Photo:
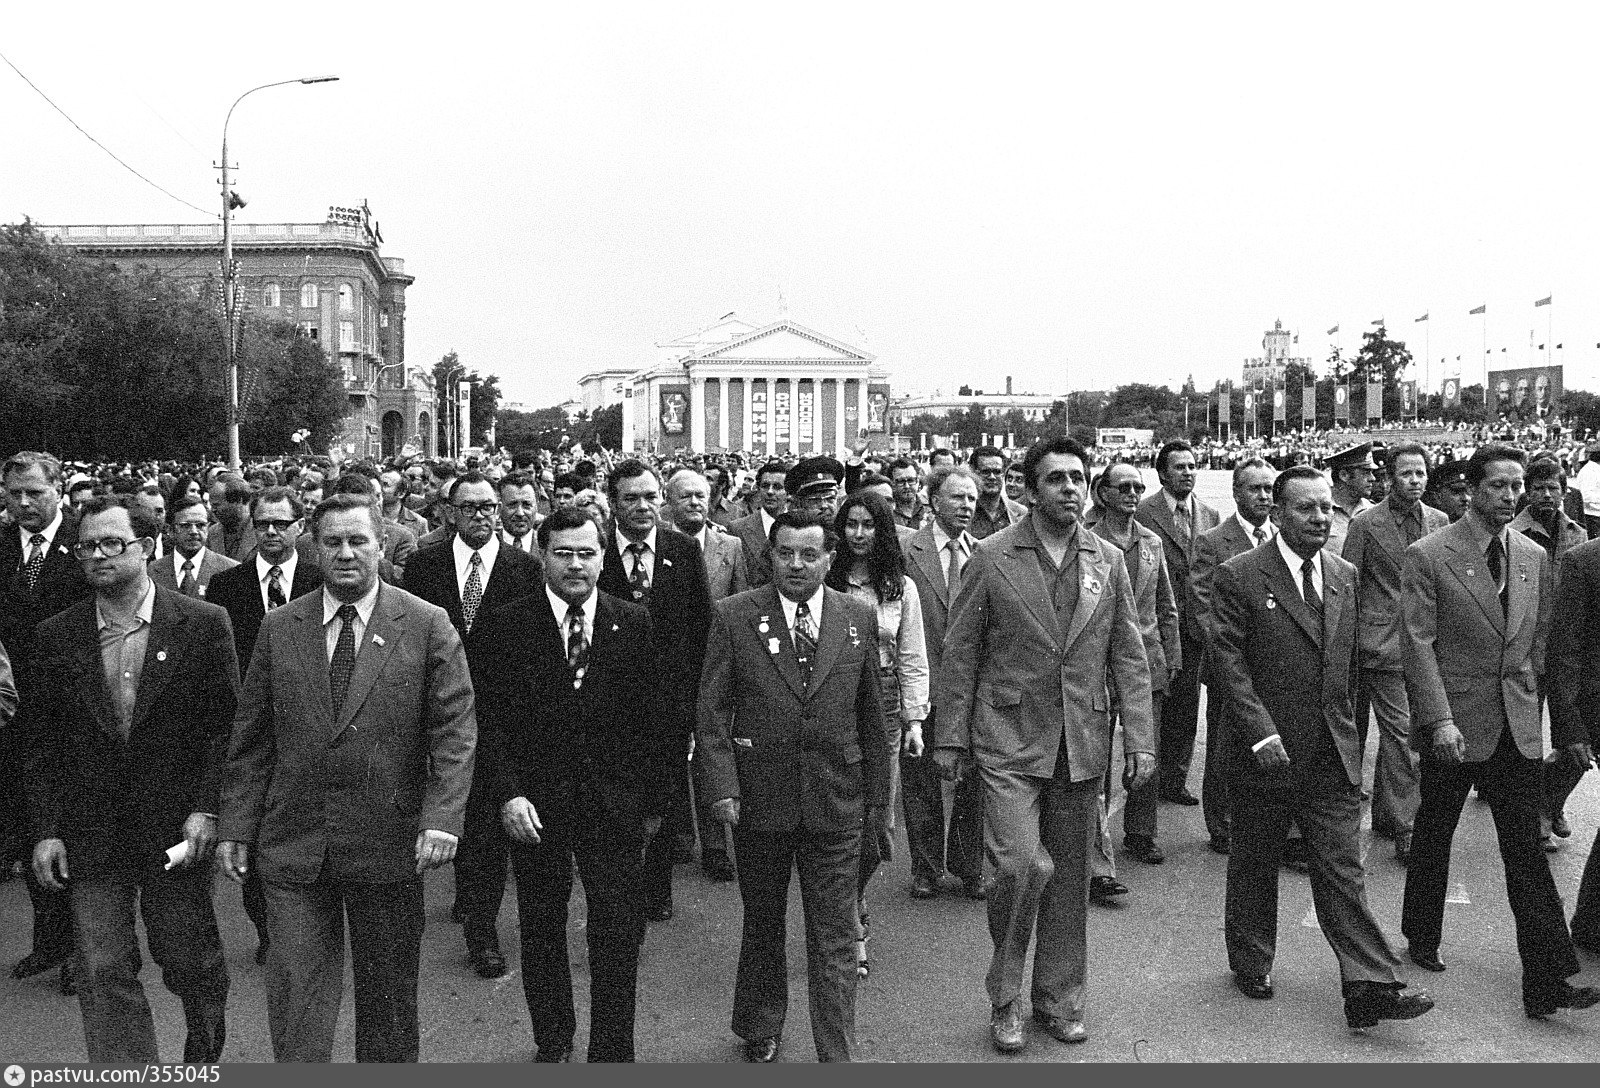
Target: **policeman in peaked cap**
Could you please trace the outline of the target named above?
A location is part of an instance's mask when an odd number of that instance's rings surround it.
[[[1452,523],[1460,519],[1464,514],[1470,502],[1471,489],[1466,480],[1467,459],[1443,460],[1430,473],[1424,495],[1424,501],[1429,505],[1446,513]]]
[[[1372,458],[1372,442],[1366,442],[1338,451],[1329,457],[1327,462],[1332,480],[1333,512],[1328,542],[1325,547],[1331,554],[1340,555],[1351,518],[1374,504],[1370,501],[1375,475],[1379,467]]]
[[[845,476],[845,470],[840,460],[826,455],[819,455],[802,459],[786,473],[785,486],[792,509],[809,512],[831,524],[836,514],[840,492]]]

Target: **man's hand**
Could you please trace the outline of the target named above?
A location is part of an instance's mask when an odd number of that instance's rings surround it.
[[[713,802],[711,808],[714,819],[730,828],[736,827],[739,822],[740,807],[739,798],[724,798]]]
[[[439,830],[425,829],[420,832],[416,841],[415,849],[417,864],[416,873],[420,875],[428,870],[437,868],[449,862],[455,857],[458,840],[457,836]]]
[[[1257,763],[1260,768],[1287,767],[1290,763],[1290,759],[1280,737],[1272,736],[1253,753]]]
[[[242,884],[249,871],[249,845],[243,842],[226,840],[219,843],[217,847],[217,856],[224,874],[228,879],[237,884]]]
[[[909,723],[902,735],[902,754],[913,757],[921,757],[925,751],[922,730],[922,722],[914,721]]]
[[[1155,758],[1153,754],[1144,752],[1136,752],[1126,755],[1124,781],[1129,792],[1138,790],[1149,782],[1155,772]]]
[[[63,890],[70,877],[65,842],[58,838],[49,838],[38,841],[34,849],[32,859],[32,866],[35,878],[41,885],[56,890]]]
[[[182,867],[187,867],[205,864],[209,862],[216,843],[216,831],[217,819],[215,815],[199,812],[192,812],[186,820],[183,830],[189,853]]]
[[[519,796],[511,799],[503,804],[501,810],[501,822],[508,836],[514,841],[530,845],[539,843],[542,824],[534,806],[526,797]]]
[[[1466,743],[1464,737],[1451,721],[1436,727],[1433,736],[1432,750],[1435,756],[1440,762],[1448,764],[1457,764],[1463,761],[1466,753]]]
[[[1564,750],[1576,766],[1582,770],[1588,770],[1594,763],[1593,753],[1589,743],[1580,741],[1567,746]]]
[[[937,748],[932,756],[942,778],[959,783],[972,772],[973,765],[972,757],[967,751],[959,749]]]

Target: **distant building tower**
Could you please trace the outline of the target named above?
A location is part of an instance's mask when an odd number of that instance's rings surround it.
[[[1242,382],[1247,386],[1257,386],[1268,387],[1283,380],[1287,367],[1291,362],[1310,368],[1310,358],[1289,356],[1295,337],[1290,331],[1283,329],[1281,320],[1275,320],[1274,329],[1265,332],[1262,347],[1266,353],[1265,357],[1244,359]]]

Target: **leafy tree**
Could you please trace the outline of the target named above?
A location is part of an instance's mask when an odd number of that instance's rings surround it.
[[[291,434],[302,428],[311,429],[310,444],[313,449],[326,449],[341,427],[346,401],[341,371],[315,342],[301,335],[290,322],[275,322],[250,332],[242,349],[241,446],[247,454],[277,453],[292,448]]]

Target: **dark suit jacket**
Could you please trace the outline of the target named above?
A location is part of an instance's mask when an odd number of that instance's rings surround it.
[[[83,577],[81,566],[69,551],[76,538],[76,518],[64,512],[62,523],[47,554],[34,590],[29,591],[22,579],[20,570],[26,558],[14,526],[0,532],[0,639],[10,655],[22,713],[27,713],[30,692],[38,687],[32,665],[35,649],[36,629],[43,620],[90,596],[92,592]]]
[[[41,624],[38,643],[39,669],[51,695],[36,711],[27,778],[36,839],[59,838],[66,842],[69,865],[75,874],[103,873],[125,867],[140,868],[183,838],[183,825],[192,812],[216,813],[222,764],[239,688],[231,625],[223,609],[157,586],[140,683],[128,738],[121,737],[104,675],[94,599],[87,599]]]
[[[457,580],[452,538],[442,543],[418,550],[411,556],[406,566],[406,590],[431,604],[444,609],[459,634],[466,638],[465,622]],[[476,615],[480,616],[540,589],[542,585],[541,566],[529,554],[507,545],[502,540]]]
[[[1401,652],[1401,576],[1407,544],[1391,504],[1387,500],[1354,515],[1342,546],[1342,557],[1359,571],[1362,621],[1359,635],[1362,667],[1398,672],[1404,668]],[[1448,515],[1421,504],[1424,536],[1449,524]]]
[[[1142,500],[1135,514],[1136,520],[1155,531],[1161,538],[1166,554],[1168,572],[1179,608],[1181,638],[1192,643],[1203,638],[1199,623],[1190,610],[1188,588],[1194,552],[1194,539],[1219,525],[1220,519],[1218,512],[1201,501],[1197,495],[1190,495],[1194,512],[1192,538],[1184,538],[1177,530],[1163,488],[1158,490]]]
[[[1348,562],[1323,552],[1324,623],[1319,630],[1300,592],[1297,573],[1291,573],[1275,542],[1235,556],[1217,569],[1212,600],[1215,636],[1211,648],[1209,681],[1228,704],[1229,740],[1242,767],[1252,767],[1250,747],[1275,733],[1280,736],[1292,764],[1310,765],[1318,756],[1336,755],[1352,786],[1361,782],[1361,753],[1354,718],[1353,697],[1356,681],[1359,614],[1356,571]]]
[[[241,676],[248,671],[258,634],[266,612],[261,595],[254,556],[249,561],[237,565],[215,576],[208,591],[207,601],[226,609],[231,620]],[[286,597],[291,600],[321,587],[324,577],[315,565],[297,561],[291,585],[285,587]]]
[[[930,680],[930,699],[937,696],[937,678],[940,674],[944,640],[950,604],[942,555],[939,551],[931,521],[915,531],[905,544],[906,572],[917,586],[922,615]]]
[[[619,808],[633,819],[642,819],[641,803],[656,795],[667,778],[666,740],[672,735],[657,707],[658,657],[648,610],[599,593],[589,656],[582,688],[573,690],[563,631],[542,589],[485,615],[474,627],[477,708],[483,757],[495,808],[517,795],[528,798],[542,815],[570,810],[574,789],[607,791],[606,797],[591,797],[614,815]]]
[[[1552,629],[1557,635],[1550,645],[1548,677],[1553,747],[1561,748],[1584,739],[1600,746],[1600,539],[1578,545],[1567,552],[1562,561]]]
[[[697,695],[704,661],[711,606],[706,572],[699,544],[675,530],[662,526],[657,529],[654,571],[646,605],[650,613],[661,664],[662,709],[671,714],[685,738],[694,728]],[[613,526],[611,543],[605,549],[604,564],[598,585],[600,590],[630,603],[632,591],[624,564],[616,548],[618,536]]]
[[[476,734],[472,688],[462,644],[444,611],[400,589],[382,583],[358,652],[343,710],[335,717],[328,680],[329,661],[324,638],[322,592],[306,594],[269,613],[263,622],[232,731],[223,788],[219,840],[252,843],[255,869],[268,882],[310,883],[325,871],[336,880],[393,883],[415,876],[414,842],[420,830],[433,829],[460,836],[472,772]]]
[[[1215,629],[1212,602],[1216,570],[1224,563],[1256,546],[1252,538],[1240,527],[1236,518],[1230,517],[1196,538],[1188,582],[1187,609],[1196,624],[1207,647],[1214,641]],[[1268,532],[1270,542],[1271,528],[1265,526]]]
[[[242,529],[237,547],[231,551],[225,548],[226,534],[223,524],[214,520],[208,531],[205,545],[208,550],[242,563],[253,554],[257,543],[257,539],[253,524],[247,519]]]
[[[759,508],[750,514],[731,523],[728,530],[738,537],[743,545],[750,588],[754,588],[770,584],[772,580],[772,570],[770,556],[770,543],[763,527],[761,512]]]
[[[1153,531],[1135,521],[1132,526],[1136,541],[1138,569],[1131,582],[1150,673],[1152,692],[1164,693],[1168,686],[1168,670],[1181,670],[1183,661],[1176,600],[1165,563],[1165,551],[1160,537]],[[1093,531],[1101,519],[1092,512],[1083,521]]]
[[[696,763],[700,766],[703,799],[740,798],[740,828],[758,833],[781,834],[797,831],[838,833],[860,825],[864,806],[887,806],[890,796],[891,759],[879,689],[876,613],[874,608],[834,589],[825,589],[816,660],[809,683],[802,683],[778,590],[768,585],[716,603],[700,692]]]

